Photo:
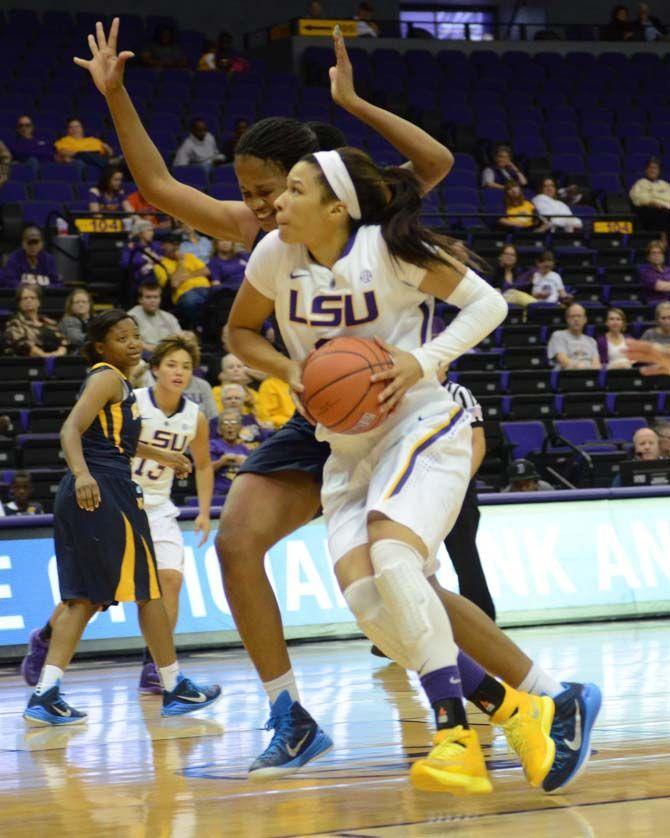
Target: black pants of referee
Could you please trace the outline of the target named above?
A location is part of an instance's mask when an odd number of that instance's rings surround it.
[[[476,543],[476,538],[480,517],[474,478],[470,483],[459,515],[451,531],[445,540],[445,544],[458,578],[460,594],[471,601],[484,611],[492,620],[496,619],[495,607],[485,577]]]

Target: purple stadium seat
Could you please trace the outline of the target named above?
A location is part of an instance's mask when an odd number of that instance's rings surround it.
[[[505,212],[503,194],[503,190],[489,188],[480,189],[480,195],[484,212],[491,213],[498,213],[502,216]]]
[[[568,122],[575,123],[577,120],[577,113],[573,107],[565,105],[558,105],[552,108],[551,108],[547,115],[551,120],[553,122]]]
[[[502,121],[488,120],[481,120],[476,123],[475,128],[475,133],[478,138],[488,140],[493,142],[504,141],[509,138],[509,132],[506,123]]]
[[[476,190],[478,186],[478,182],[476,172],[469,169],[452,169],[448,176],[447,183],[449,188],[454,187],[462,187],[471,188]]]
[[[580,131],[583,137],[588,140],[593,137],[597,137],[611,135],[612,129],[610,124],[597,121],[583,121],[580,127]]]
[[[36,201],[51,201],[61,203],[65,203],[73,199],[72,184],[53,181],[40,181],[33,183],[32,188],[33,196]]]
[[[624,418],[605,418],[604,423],[608,438],[612,440],[631,442],[634,433],[641,428],[647,427],[647,421],[642,417],[628,417]]]
[[[476,209],[479,203],[477,190],[474,188],[452,186],[450,177],[441,191],[445,204],[446,209],[449,210],[453,206],[463,206],[470,205]]]
[[[9,181],[0,187],[0,204],[26,201],[28,197],[25,183],[20,181]]]
[[[648,157],[660,154],[660,143],[656,137],[648,136],[641,136],[635,137],[629,136],[624,139],[624,147],[627,154],[646,154]]]
[[[442,117],[446,123],[457,125],[472,125],[474,118],[474,113],[472,108],[467,105],[453,103],[451,104],[446,104],[442,106]]]
[[[592,174],[596,172],[618,172],[621,167],[621,161],[619,155],[614,154],[592,153],[587,156],[587,168]]]
[[[552,166],[553,170],[566,174],[584,174],[585,170],[584,161],[583,157],[576,154],[556,154],[552,156]]]
[[[637,138],[642,136],[645,134],[644,127],[641,123],[625,123],[617,127],[617,133],[620,139],[633,138]]]
[[[477,165],[474,157],[469,154],[461,152],[454,152],[454,170],[469,170],[476,174],[477,174]]]
[[[211,173],[211,181],[213,184],[222,183],[232,186],[237,189],[238,187],[236,175],[232,166],[220,166],[213,169]]]
[[[577,136],[560,136],[554,137],[550,136],[549,141],[550,149],[552,154],[576,154],[582,156],[585,150],[582,142]]]
[[[597,136],[589,138],[589,149],[592,154],[612,154],[621,155],[621,146],[617,138],[612,136]]]
[[[184,183],[199,189],[203,189],[207,186],[208,180],[207,174],[203,168],[196,165],[190,166],[177,166],[173,168],[173,174],[176,179]]]
[[[40,165],[40,179],[43,181],[56,181],[72,183],[77,183],[81,181],[81,171],[80,166],[47,162]]]
[[[609,193],[617,193],[622,191],[622,185],[621,178],[618,172],[596,172],[591,174],[590,181],[592,189],[600,192]]]
[[[567,419],[565,420],[554,420],[554,427],[558,434],[576,446],[587,446],[591,443],[603,442],[595,420],[591,419]]]
[[[62,211],[61,204],[48,201],[28,201],[22,203],[23,219],[25,223],[29,223],[36,224],[41,227],[45,227],[48,221],[54,221],[50,216],[60,214]]]
[[[506,439],[513,447],[513,456],[515,459],[527,457],[530,453],[541,450],[543,444],[546,436],[546,431],[544,425],[541,421],[530,421],[528,422],[501,422],[500,427]]]

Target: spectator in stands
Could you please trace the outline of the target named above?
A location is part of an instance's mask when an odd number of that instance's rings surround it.
[[[229,76],[240,73],[246,72],[251,66],[250,62],[244,57],[238,54],[235,49],[233,36],[228,30],[222,30],[219,34],[217,41],[215,61],[217,69],[221,70]]]
[[[554,331],[550,338],[547,349],[548,358],[556,370],[563,370],[600,369],[600,358],[596,341],[584,333],[587,322],[586,310],[580,304],[572,304],[566,310],[567,329]]]
[[[123,184],[123,173],[121,169],[115,166],[106,166],[101,172],[97,186],[90,189],[88,194],[89,206],[89,212],[124,212],[131,213],[134,209],[128,200]]]
[[[206,302],[210,287],[209,270],[205,263],[190,253],[179,254],[180,235],[172,233],[163,239],[163,255],[159,264],[154,267],[155,276],[162,287],[170,284],[172,301],[178,318],[185,329],[193,329],[198,326],[202,307]]]
[[[20,284],[31,285],[37,285],[43,288],[62,286],[62,279],[58,272],[53,256],[44,249],[44,240],[41,229],[33,224],[25,228],[22,234],[21,247],[11,253],[4,267],[0,272],[0,285],[5,288],[16,289]]]
[[[374,9],[368,2],[359,2],[354,18],[357,22],[357,37],[369,37],[378,38],[380,32],[378,24],[373,21]]]
[[[322,4],[317,0],[310,0],[307,7],[307,11],[304,17],[311,19],[323,19],[325,16]]]
[[[507,183],[515,183],[523,187],[527,185],[527,178],[519,168],[513,161],[511,148],[507,145],[502,144],[495,147],[493,165],[485,167],[482,173],[482,186],[488,188],[503,189]]]
[[[12,160],[12,155],[5,143],[0,140],[0,188],[8,181],[10,173]]]
[[[214,164],[225,162],[225,158],[219,150],[213,134],[209,131],[205,119],[197,118],[191,122],[191,132],[178,148],[173,164],[174,166],[195,165],[200,165],[209,170]]]
[[[597,342],[601,364],[606,369],[628,369],[633,366],[626,353],[627,339],[626,333],[627,321],[624,311],[619,308],[610,308],[607,313],[605,334],[599,336]]]
[[[273,376],[269,376],[262,381],[258,390],[257,411],[259,422],[272,425],[275,430],[281,427],[294,415],[295,405],[292,399],[288,385],[282,380]]]
[[[131,237],[124,247],[121,256],[120,265],[127,273],[132,292],[130,296],[131,301],[136,298],[136,292],[141,282],[145,279],[154,276],[154,270],[160,263],[163,253],[162,246],[154,241],[154,227],[149,220],[136,220],[131,229]]]
[[[181,332],[181,328],[177,319],[174,315],[161,309],[161,302],[162,294],[161,287],[156,279],[149,276],[140,283],[138,291],[138,304],[129,310],[128,314],[134,317],[139,327],[144,352],[151,353],[160,340],[167,337]]]
[[[656,327],[645,330],[641,337],[642,341],[648,341],[657,344],[666,345],[670,344],[670,302],[662,302],[656,305],[655,311]]]
[[[497,220],[501,226],[519,229],[535,229],[539,232],[545,231],[550,225],[541,221],[532,202],[526,199],[520,185],[510,180],[504,187],[504,199],[506,215]]]
[[[655,431],[651,428],[643,427],[634,432],[632,440],[634,459],[642,461],[652,461],[660,459],[661,455],[659,439]]]
[[[20,115],[16,124],[16,132],[14,138],[8,142],[8,146],[14,160],[21,163],[35,161],[35,163],[52,161],[54,152],[54,147],[52,141],[35,134],[35,127],[30,115]]]
[[[127,196],[127,200],[131,207],[133,212],[137,214],[141,220],[149,221],[155,227],[162,227],[166,228],[171,226],[171,222],[169,218],[159,219],[158,216],[153,214],[159,212],[156,207],[148,203],[139,190],[136,190]]]
[[[522,272],[518,262],[518,254],[513,244],[505,244],[499,252],[497,264],[490,278],[491,285],[499,290],[509,303],[526,306],[536,302],[535,298],[524,289],[530,289],[530,281],[528,272]]]
[[[213,247],[211,238],[197,232],[191,227],[184,224],[182,227],[184,237],[179,247],[179,253],[182,254],[190,253],[202,261],[207,263],[211,256]]]
[[[269,422],[261,423],[254,412],[245,412],[245,408],[247,396],[243,385],[230,383],[214,389],[218,398],[217,406],[220,414],[223,410],[230,408],[238,410],[242,416],[242,429],[240,433],[242,441],[252,449],[258,446],[267,435],[268,430],[274,430],[274,425]],[[219,433],[218,420],[212,423],[211,431],[213,435]]]
[[[239,384],[244,388],[245,394],[245,402],[242,410],[243,414],[250,413],[257,414],[258,393],[248,385],[251,380],[250,371],[239,358],[231,353],[228,353],[221,358],[221,370],[219,377],[220,386],[213,388],[214,397],[221,405],[221,386],[230,383]]]
[[[145,66],[159,68],[175,68],[187,66],[187,59],[182,49],[177,43],[174,29],[170,26],[165,25],[158,28],[154,40],[144,47],[140,55],[140,62]]]
[[[670,183],[660,178],[661,169],[659,160],[651,156],[645,169],[645,176],[637,180],[633,185],[629,194],[641,224],[646,229],[668,231],[670,227]]]
[[[13,476],[10,486],[10,495],[13,499],[4,506],[5,515],[10,516],[16,516],[39,515],[44,514],[43,506],[38,502],[31,500],[32,490],[32,479],[30,473],[26,471],[16,471]]]
[[[236,243],[222,239],[216,239],[214,243],[214,252],[208,263],[212,288],[218,287],[232,291],[236,291],[241,285],[248,260],[249,254],[237,248]]]
[[[206,72],[215,71],[218,69],[216,59],[216,43],[211,40],[205,40],[203,48],[203,52],[198,61],[196,68],[197,72]]]
[[[646,300],[650,304],[656,304],[660,302],[670,301],[670,267],[666,263],[666,247],[662,240],[656,239],[648,243],[646,250],[647,261],[639,266],[638,270],[640,282],[645,291]]]
[[[574,215],[566,203],[558,199],[556,184],[553,178],[548,177],[542,180],[539,193],[532,200],[534,205],[541,218],[550,224],[552,230],[558,229],[570,233],[582,228],[582,220]]]
[[[602,29],[601,36],[602,40],[613,41],[630,41],[635,39],[635,27],[633,23],[630,19],[628,6],[621,4],[613,7],[609,24]]]
[[[214,437],[210,441],[210,451],[215,477],[215,494],[226,496],[240,467],[246,459],[250,452],[240,435],[242,430],[242,417],[239,411],[228,407],[219,417],[219,435]]]
[[[57,162],[69,163],[74,160],[103,169],[107,166],[113,151],[109,145],[97,137],[86,136],[83,124],[79,118],[71,117],[66,121],[66,134],[55,142],[56,158]]]
[[[663,25],[659,18],[650,14],[649,4],[645,3],[638,3],[638,14],[635,23],[635,31],[636,39],[649,42],[667,40],[667,27]]]
[[[552,304],[569,304],[573,298],[566,290],[561,276],[555,270],[555,258],[551,251],[545,249],[536,259],[536,268],[532,275],[532,295],[536,301]]]
[[[16,292],[17,313],[6,323],[5,336],[7,354],[32,357],[54,357],[66,354],[66,341],[58,329],[56,322],[39,314],[42,292],[39,285],[21,284]]]
[[[87,290],[80,288],[71,291],[66,300],[64,315],[58,325],[59,330],[67,341],[70,352],[78,353],[81,348],[86,341],[88,324],[92,316],[93,306],[92,298]]]
[[[518,459],[513,461],[508,470],[508,484],[501,492],[524,492],[547,491],[553,491],[554,487],[546,481],[541,480],[535,466],[531,461],[524,459]]]
[[[657,435],[659,442],[659,447],[660,457],[665,459],[670,458],[670,420],[666,419],[658,419],[654,425],[654,429]]]
[[[230,137],[223,142],[221,150],[226,162],[232,162],[234,158],[235,149],[239,141],[250,126],[249,121],[245,118],[238,118],[235,122],[233,133]]]

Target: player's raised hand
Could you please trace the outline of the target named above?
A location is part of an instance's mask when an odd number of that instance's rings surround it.
[[[336,61],[336,65],[328,70],[331,84],[331,97],[337,104],[346,109],[352,106],[358,99],[354,86],[352,66],[339,25],[333,28],[333,38]]]
[[[647,341],[636,340],[628,338],[626,341],[625,353],[631,361],[643,363],[647,365],[640,368],[640,372],[644,375],[648,376],[661,375],[670,375],[670,352],[668,347],[663,345]]]
[[[117,46],[119,27],[119,18],[114,18],[111,25],[108,36],[106,36],[101,22],[96,23],[96,35],[88,35],[88,43],[92,55],[92,59],[73,58],[76,64],[89,72],[96,86],[104,97],[123,88],[123,81],[125,65],[130,58],[134,57],[134,53],[127,51],[117,54]]]
[[[389,344],[379,337],[375,337],[376,343],[390,354],[393,360],[393,368],[372,375],[370,380],[374,383],[382,381],[389,382],[379,397],[379,402],[385,415],[393,411],[398,403],[409,389],[417,383],[423,376],[423,370],[414,355]]]

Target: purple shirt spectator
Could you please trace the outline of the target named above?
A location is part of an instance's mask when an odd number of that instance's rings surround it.
[[[11,253],[0,277],[2,287],[12,289],[16,288],[22,283],[38,285],[43,288],[52,287],[61,287],[62,283],[53,256],[47,252],[43,250],[37,254],[34,266],[22,248]]]
[[[54,145],[52,140],[36,135],[33,121],[28,115],[22,115],[17,120],[15,136],[6,142],[15,162],[25,162],[31,159],[35,159],[39,161],[52,161],[54,156]]]
[[[241,284],[244,277],[246,265],[248,260],[248,254],[239,254],[230,259],[225,259],[217,254],[212,257],[208,264],[210,271],[210,278],[212,287],[223,288],[233,291],[237,291]]]
[[[225,455],[238,455],[249,456],[250,450],[244,443],[232,443],[228,442],[221,437],[218,437],[210,440],[210,452],[212,460],[216,460]],[[215,476],[214,490],[216,494],[227,495],[233,480],[239,471],[239,465],[229,465],[222,467],[216,471]]]
[[[670,291],[662,291],[656,290],[656,285],[659,280],[665,282],[670,282],[670,266],[664,264],[659,266],[649,263],[645,263],[638,268],[640,282],[645,292],[646,299],[649,304],[654,304],[670,301]]]

